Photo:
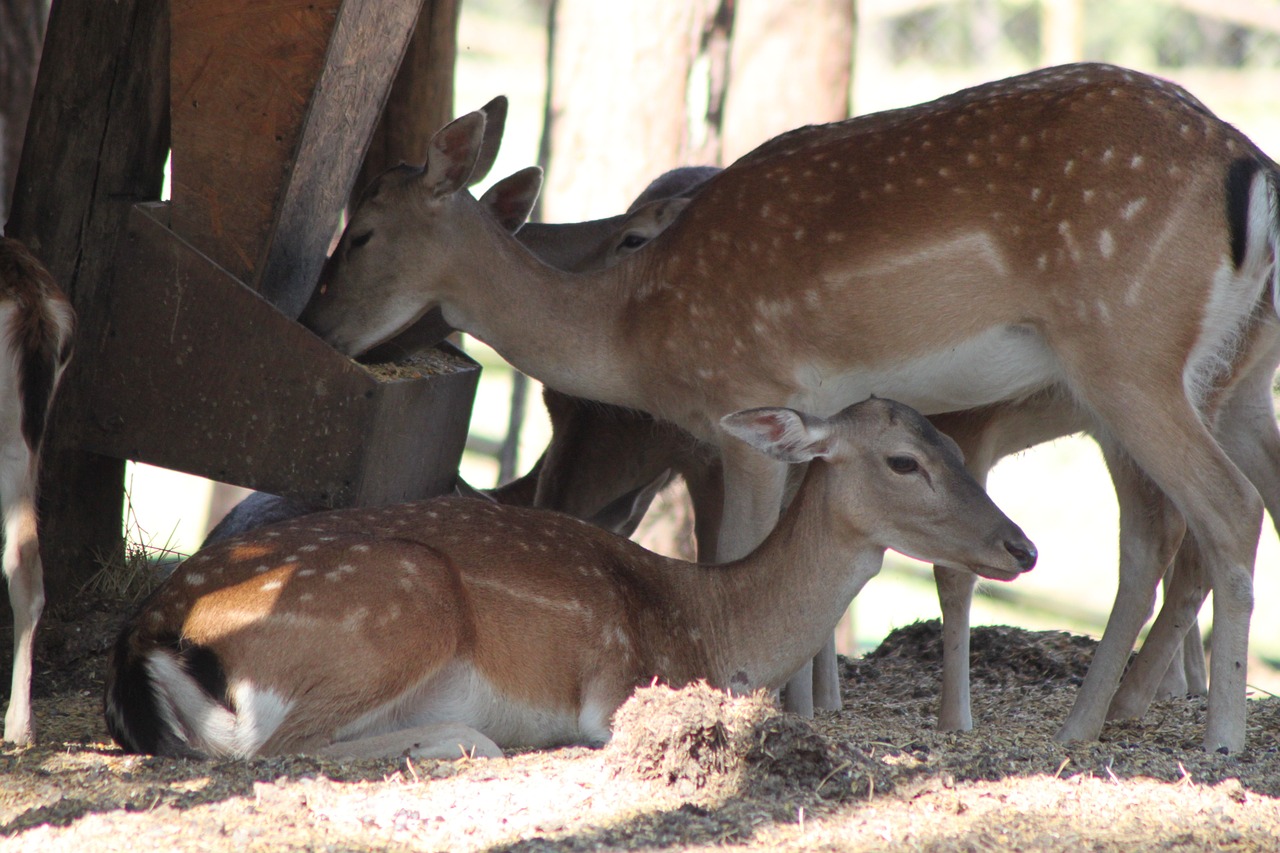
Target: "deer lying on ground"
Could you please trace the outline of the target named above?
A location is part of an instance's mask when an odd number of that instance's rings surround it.
[[[966,473],[956,447],[917,413],[890,400],[870,399],[826,419],[776,407],[733,413],[722,421],[728,435],[785,463],[810,462],[806,478],[776,530],[748,557],[727,565],[690,564],[653,554],[627,540],[561,514],[456,498],[326,512],[275,525],[201,551],[184,563],[139,609],[112,648],[106,685],[105,714],[112,736],[129,752],[230,757],[316,751],[331,755],[457,757],[459,748],[495,755],[495,747],[601,744],[609,738],[611,715],[636,687],[657,680],[676,686],[699,680],[738,693],[777,687],[826,640],[857,590],[879,571],[886,547],[1006,581],[1033,567],[1037,550]]]
[[[717,447],[724,465],[725,503],[719,557],[738,557],[760,540],[777,517],[786,466],[749,456],[715,429],[720,417],[733,410],[777,403],[824,414],[873,392],[933,414],[1020,400],[1057,387],[1185,520],[1201,554],[1214,597],[1215,645],[1204,746],[1238,750],[1245,740],[1245,674],[1254,559],[1263,506],[1260,496],[1206,428],[1220,402],[1212,392],[1253,317],[1276,312],[1280,232],[1277,164],[1179,87],[1121,68],[1079,65],[1048,69],[969,89],[923,105],[792,131],[766,143],[707,182],[678,220],[647,247],[604,273],[570,276],[536,262],[463,188],[480,152],[486,115],[474,112],[444,127],[431,142],[425,169],[389,172],[354,214],[303,320],[340,350],[357,355],[438,307],[447,322],[486,341],[516,367],[565,393],[651,412]],[[530,168],[487,192],[508,216],[532,203],[541,174]]]
[[[40,450],[50,406],[70,354],[74,320],[72,308],[43,265],[18,241],[0,236],[0,349],[4,354],[0,380],[0,509],[3,513],[4,535],[3,567],[14,617],[14,654],[8,710],[5,717],[4,740],[22,745],[33,743],[36,734],[30,701],[34,639],[44,603],[43,576],[37,529],[37,493]]]

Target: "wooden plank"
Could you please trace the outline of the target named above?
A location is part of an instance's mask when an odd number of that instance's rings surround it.
[[[426,0],[371,141],[353,189],[353,200],[379,174],[401,163],[422,164],[430,137],[454,117],[454,79],[461,0]]]
[[[82,353],[95,334],[97,296],[109,287],[115,245],[129,208],[135,201],[159,198],[168,146],[168,0],[59,0],[52,8],[7,231],[30,246],[69,293],[79,315],[77,346]],[[43,458],[41,544],[49,602],[66,605],[97,568],[99,558],[120,546],[124,462],[80,451],[75,440],[82,413],[84,357],[73,360],[57,400]]]
[[[292,165],[288,172],[266,253],[254,280],[254,286],[288,316],[297,318],[311,295],[377,121],[414,28],[423,0],[344,0],[332,35],[327,56],[306,116]]]
[[[205,254],[244,282],[255,279],[299,138],[305,113],[324,63],[341,0],[172,0],[171,29],[172,130],[173,142],[171,193],[174,227]]]
[[[133,284],[110,293],[109,321],[91,358],[93,379],[83,440],[86,447],[102,454],[129,458],[323,505],[378,504],[439,494],[452,487],[463,448],[479,367],[459,354],[455,371],[418,379],[382,380],[337,352],[208,259],[163,225],[164,205],[135,208],[118,260],[119,275]]]

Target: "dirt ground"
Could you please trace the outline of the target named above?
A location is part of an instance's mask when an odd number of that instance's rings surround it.
[[[573,851],[584,850],[1094,850],[1277,850],[1280,840],[1280,697],[1251,700],[1247,750],[1236,756],[1208,755],[1196,748],[1206,707],[1202,698],[1160,702],[1141,722],[1108,725],[1102,743],[1060,746],[1050,738],[1074,697],[1092,652],[1093,641],[1060,633],[1033,633],[1011,628],[978,628],[973,640],[975,731],[963,734],[939,734],[933,727],[941,662],[937,622],[920,623],[896,632],[867,658],[843,661],[845,710],[808,722],[780,713],[762,698],[732,700],[707,689],[644,689],[619,712],[614,741],[605,750],[565,749],[492,760],[339,763],[306,757],[210,763],[123,755],[109,740],[100,714],[103,653],[117,616],[101,612],[68,624],[46,621],[36,690],[40,745],[0,752],[0,851],[319,850]]]

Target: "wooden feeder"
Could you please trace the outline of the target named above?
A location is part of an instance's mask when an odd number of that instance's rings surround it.
[[[133,459],[324,505],[378,504],[439,494],[453,487],[480,368],[454,350],[452,371],[416,378],[383,379],[334,350],[295,321],[313,288],[422,0],[314,0],[305,4],[263,4],[255,0],[173,0],[171,18],[172,202],[134,206],[117,251],[112,287],[93,307],[93,337],[79,357],[87,366],[79,444],[101,455]]]

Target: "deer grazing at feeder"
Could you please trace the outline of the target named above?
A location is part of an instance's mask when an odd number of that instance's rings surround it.
[[[14,617],[14,650],[11,685],[3,740],[22,745],[34,742],[35,729],[31,706],[31,686],[35,632],[44,606],[43,571],[39,551],[36,505],[40,451],[50,406],[70,354],[74,322],[73,310],[45,267],[17,240],[0,236],[0,350],[4,355],[0,378],[0,503],[4,529],[3,567]]]
[[[544,466],[541,458],[525,476],[491,490],[479,490],[458,479],[458,494],[519,506],[538,506],[566,512],[623,535],[632,534],[655,494],[667,480],[667,465],[632,486],[637,467],[650,468],[635,456],[666,457],[668,442],[654,443],[654,434],[663,431],[647,415],[640,430],[634,413],[575,399],[544,388],[544,398],[551,422],[552,438],[548,450],[555,455],[552,466]],[[637,198],[624,214],[600,220],[559,224],[508,222],[508,227],[519,228],[518,239],[543,260],[568,271],[579,272],[608,267],[646,243],[668,226],[687,202],[687,196],[718,169],[710,167],[680,167],[658,176]],[[243,498],[209,531],[202,545],[212,545],[264,526],[322,510],[289,498],[256,491]],[[591,476],[579,476],[584,469],[574,459],[597,450],[611,454],[610,474],[595,470]],[[495,115],[496,141],[500,141],[502,118]],[[619,448],[618,442],[633,442],[629,448]],[[644,451],[655,444],[653,455]]]
[[[483,339],[517,367],[562,392],[651,412],[717,447],[724,465],[725,501],[719,556],[740,556],[761,539],[777,517],[786,466],[750,456],[716,429],[724,413],[760,405],[783,404],[822,415],[874,392],[932,414],[1001,404],[1052,390],[1070,399],[1136,472],[1186,519],[1213,590],[1215,634],[1205,748],[1237,750],[1245,744],[1245,677],[1253,566],[1263,503],[1207,427],[1220,402],[1212,392],[1255,316],[1274,320],[1280,277],[1275,261],[1280,232],[1276,163],[1179,87],[1126,69],[1085,64],[1047,69],[972,88],[922,105],[789,132],[762,145],[707,182],[680,217],[647,248],[604,272],[571,276],[536,262],[464,189],[485,133],[484,111],[458,118],[433,137],[425,168],[385,174],[352,218],[303,320],[343,352],[361,353],[437,307],[446,321]],[[512,210],[536,194],[540,174],[526,169],[488,192]]]
[[[966,473],[956,447],[916,412],[896,402],[872,398],[825,419],[778,407],[728,414],[722,428],[755,451],[789,463],[810,462],[805,480],[776,529],[750,556],[732,563],[708,566],[665,558],[567,515],[457,498],[321,513],[276,525],[198,552],[164,582],[128,623],[111,650],[105,702],[108,727],[119,744],[134,752],[235,757],[291,752],[355,755],[458,757],[460,749],[493,755],[502,747],[605,743],[612,715],[636,687],[659,680],[677,687],[699,679],[738,693],[777,687],[828,638],[852,597],[880,568],[886,548],[1004,580],[1033,567],[1036,549]]]

